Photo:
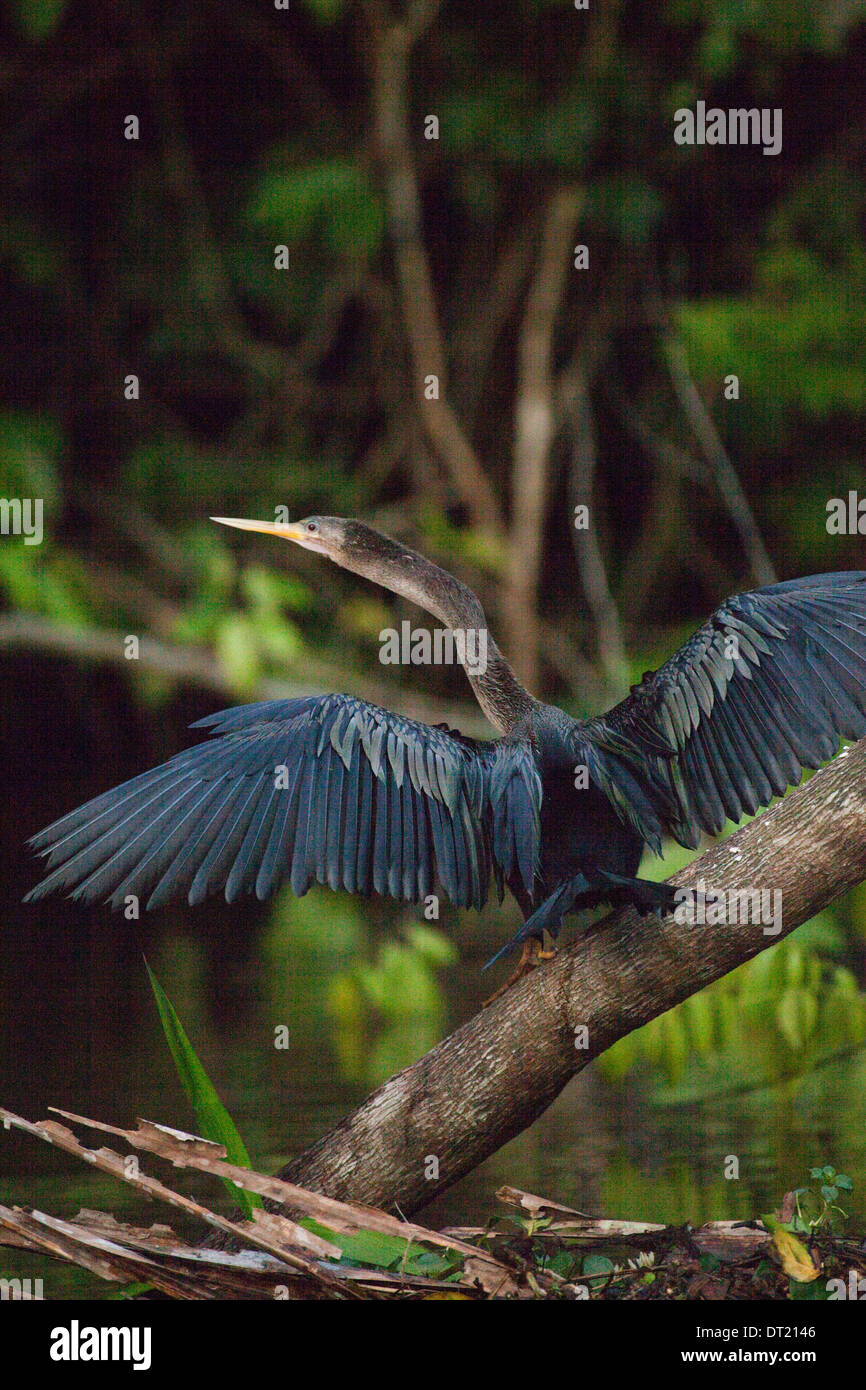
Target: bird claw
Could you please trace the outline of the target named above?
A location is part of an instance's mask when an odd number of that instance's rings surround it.
[[[541,961],[550,960],[556,955],[556,948],[545,949],[543,941],[536,937],[531,937],[523,943],[520,961],[515,969],[502,986],[501,986],[481,1004],[482,1009],[489,1006],[504,994],[525,975],[535,969]]]

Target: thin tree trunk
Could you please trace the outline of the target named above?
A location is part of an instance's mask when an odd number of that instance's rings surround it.
[[[421,200],[410,131],[407,91],[412,48],[435,18],[439,8],[438,0],[414,0],[403,23],[387,22],[384,7],[368,0],[372,53],[371,93],[374,147],[380,164],[397,279],[413,379],[413,400],[428,436],[446,470],[457,497],[466,504],[475,527],[501,536],[504,529],[501,510],[492,485],[447,395],[447,358],[423,229]],[[424,381],[430,376],[437,378],[436,396],[427,398]]]
[[[554,406],[553,344],[556,321],[567,284],[574,227],[584,200],[583,189],[568,185],[555,191],[547,209],[537,268],[530,288],[518,348],[518,376],[516,393],[514,458],[512,473],[512,515],[504,615],[509,649],[518,677],[531,691],[538,688],[538,650],[539,638],[538,593],[543,553],[542,549],[550,457],[556,426]]]
[[[674,880],[690,886],[702,878],[715,890],[771,888],[782,891],[782,928],[773,936],[754,923],[695,926],[675,919],[639,918],[631,908],[617,911],[581,940],[560,953],[367,1098],[357,1110],[281,1171],[280,1177],[331,1195],[414,1213],[533,1122],[578,1071],[618,1039],[667,1010],[774,943],[866,876],[866,744],[864,739],[728,841],[717,844]],[[589,1046],[579,1050],[576,1031],[586,1025]]]

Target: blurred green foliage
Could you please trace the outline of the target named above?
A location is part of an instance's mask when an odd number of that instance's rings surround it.
[[[768,1087],[783,1079],[807,1074],[830,1059],[860,1045],[866,1035],[866,1001],[850,968],[835,962],[845,949],[845,937],[830,912],[823,912],[781,942],[614,1045],[598,1063],[605,1077],[619,1081],[640,1062],[651,1068],[658,1102],[684,1104],[732,1090]]]
[[[38,43],[50,37],[58,28],[67,8],[68,0],[10,0],[9,7],[13,19],[20,32],[26,39]]]
[[[287,243],[309,241],[314,246],[324,244],[324,249],[336,256],[372,256],[380,249],[383,231],[383,209],[366,173],[348,160],[333,160],[265,174],[251,196],[248,214],[251,224],[286,238]]]
[[[440,1038],[446,1021],[445,1000],[437,979],[437,972],[457,959],[453,944],[437,929],[416,922],[405,929],[404,940],[382,944],[373,963],[361,961],[332,977],[327,994],[327,1010],[335,1025],[333,1039],[344,1078],[376,1085],[430,1050]]]
[[[767,224],[765,244],[754,263],[754,292],[745,304],[741,297],[718,298],[681,307],[679,321],[698,374],[705,380],[721,381],[729,371],[740,375],[742,396],[737,430],[758,448],[770,449],[797,438],[797,431],[861,412],[866,395],[866,357],[863,352],[866,287],[866,250],[855,228],[864,226],[866,195],[862,181],[829,164],[795,186],[782,200]],[[792,529],[811,511],[803,508],[792,517]]]

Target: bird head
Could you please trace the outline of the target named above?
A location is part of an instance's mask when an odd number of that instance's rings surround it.
[[[347,549],[347,521],[337,517],[311,516],[292,523],[273,522],[223,517],[210,517],[215,522],[243,530],[263,533],[294,542],[303,547],[326,555],[339,564]]]
[[[483,626],[485,620],[478,600],[465,586],[418,554],[358,520],[335,517],[311,516],[293,523],[270,522],[220,517],[211,517],[214,521],[241,529],[272,535],[325,555],[336,564],[409,599],[423,609],[448,622],[443,601],[448,594],[461,596],[466,614],[470,603],[475,622],[463,625]]]

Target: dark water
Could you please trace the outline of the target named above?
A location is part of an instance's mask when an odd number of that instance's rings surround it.
[[[4,683],[3,931],[0,935],[0,1103],[30,1119],[44,1118],[50,1105],[127,1127],[139,1116],[191,1130],[196,1124],[169,1058],[142,960],[146,953],[259,1168],[273,1170],[337,1122],[381,1077],[419,1055],[476,1009],[491,985],[480,966],[511,925],[494,905],[480,921],[468,913],[439,924],[457,948],[450,964],[424,963],[403,941],[413,919],[392,905],[358,905],[320,889],[299,903],[285,896],[273,906],[219,903],[168,909],[136,922],[58,900],[22,907],[20,896],[34,880],[34,863],[22,843],[26,835],[87,797],[165,757],[185,741],[184,724],[213,705],[199,699],[155,715],[137,712],[116,679],[42,662],[0,670]],[[673,1103],[654,1075],[640,1068],[615,1085],[590,1066],[536,1124],[436,1201],[423,1216],[432,1223],[482,1223],[496,1210],[495,1189],[507,1182],[593,1213],[668,1222],[750,1217],[769,1209],[817,1163],[831,1162],[856,1183],[851,1210],[862,1220],[866,1185],[866,1056],[855,1047],[843,1058],[768,1089],[740,1089],[691,1104]],[[68,1216],[83,1206],[105,1209],[146,1224],[175,1217],[25,1135],[0,1131],[1,1200]],[[48,1298],[73,1289],[102,1297],[106,1289],[90,1277],[0,1250],[0,1274],[43,1275]],[[372,1009],[356,972],[360,960],[384,993],[384,1007]],[[226,1210],[222,1190],[193,1178],[186,1187]],[[274,1047],[274,1029],[288,1028],[289,1048]],[[739,1178],[723,1176],[729,1155],[739,1158]]]

